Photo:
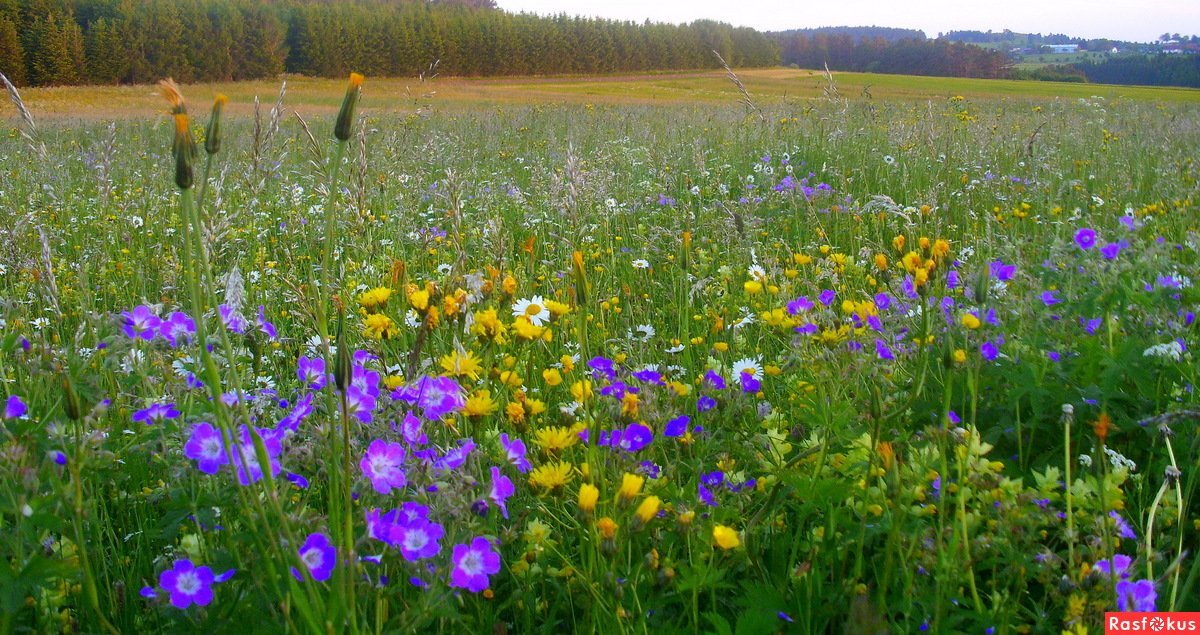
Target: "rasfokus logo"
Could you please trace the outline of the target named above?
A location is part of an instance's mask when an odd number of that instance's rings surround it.
[[[1105,634],[1139,635],[1148,634],[1200,634],[1200,612],[1107,612],[1104,617]]]

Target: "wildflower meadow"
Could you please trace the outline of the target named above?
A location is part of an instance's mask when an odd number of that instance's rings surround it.
[[[324,632],[1100,633],[1104,611],[1200,610],[1197,395],[1200,110],[1196,99],[964,97],[952,92],[881,99],[838,92],[834,75],[820,98],[739,98],[665,104],[497,101],[445,107],[377,93],[358,74],[318,114],[292,115],[285,89],[232,115],[232,104],[206,87],[160,84],[162,111],[111,121],[42,121],[10,91],[0,169],[0,632]]]

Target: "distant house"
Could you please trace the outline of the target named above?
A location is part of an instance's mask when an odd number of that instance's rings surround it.
[[[1050,53],[1058,54],[1063,53],[1073,53],[1078,51],[1079,47],[1077,44],[1051,44],[1044,47],[1048,49]]]

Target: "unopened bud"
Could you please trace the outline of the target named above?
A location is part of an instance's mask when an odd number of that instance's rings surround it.
[[[221,131],[220,122],[223,109],[228,100],[225,95],[219,94],[215,97],[210,119],[205,134],[205,150],[207,154],[213,155],[220,151],[221,143],[220,133]]]
[[[347,90],[336,120],[334,134],[339,141],[347,141],[350,137],[350,131],[354,120],[355,110],[360,93],[364,76],[358,73],[351,73]]]

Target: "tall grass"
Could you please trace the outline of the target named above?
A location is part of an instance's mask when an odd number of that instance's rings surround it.
[[[37,127],[45,159],[16,138],[0,149],[0,377],[6,408],[0,440],[0,607],[5,631],[193,630],[314,631],[796,631],[1085,632],[1115,607],[1197,610],[1195,375],[1197,116],[1195,105],[1117,100],[877,100],[842,87],[835,98],[760,102],[761,118],[736,104],[496,106],[345,118],[273,118],[279,132],[267,140],[250,120],[224,115],[219,152],[196,156],[195,185],[179,187],[169,119]],[[179,574],[208,566],[213,596],[177,609]],[[211,429],[226,459],[207,470],[191,445]],[[161,324],[178,312],[195,322],[170,342]],[[416,556],[415,530],[441,535],[436,548]],[[204,148],[206,126],[193,120],[179,133]]]

